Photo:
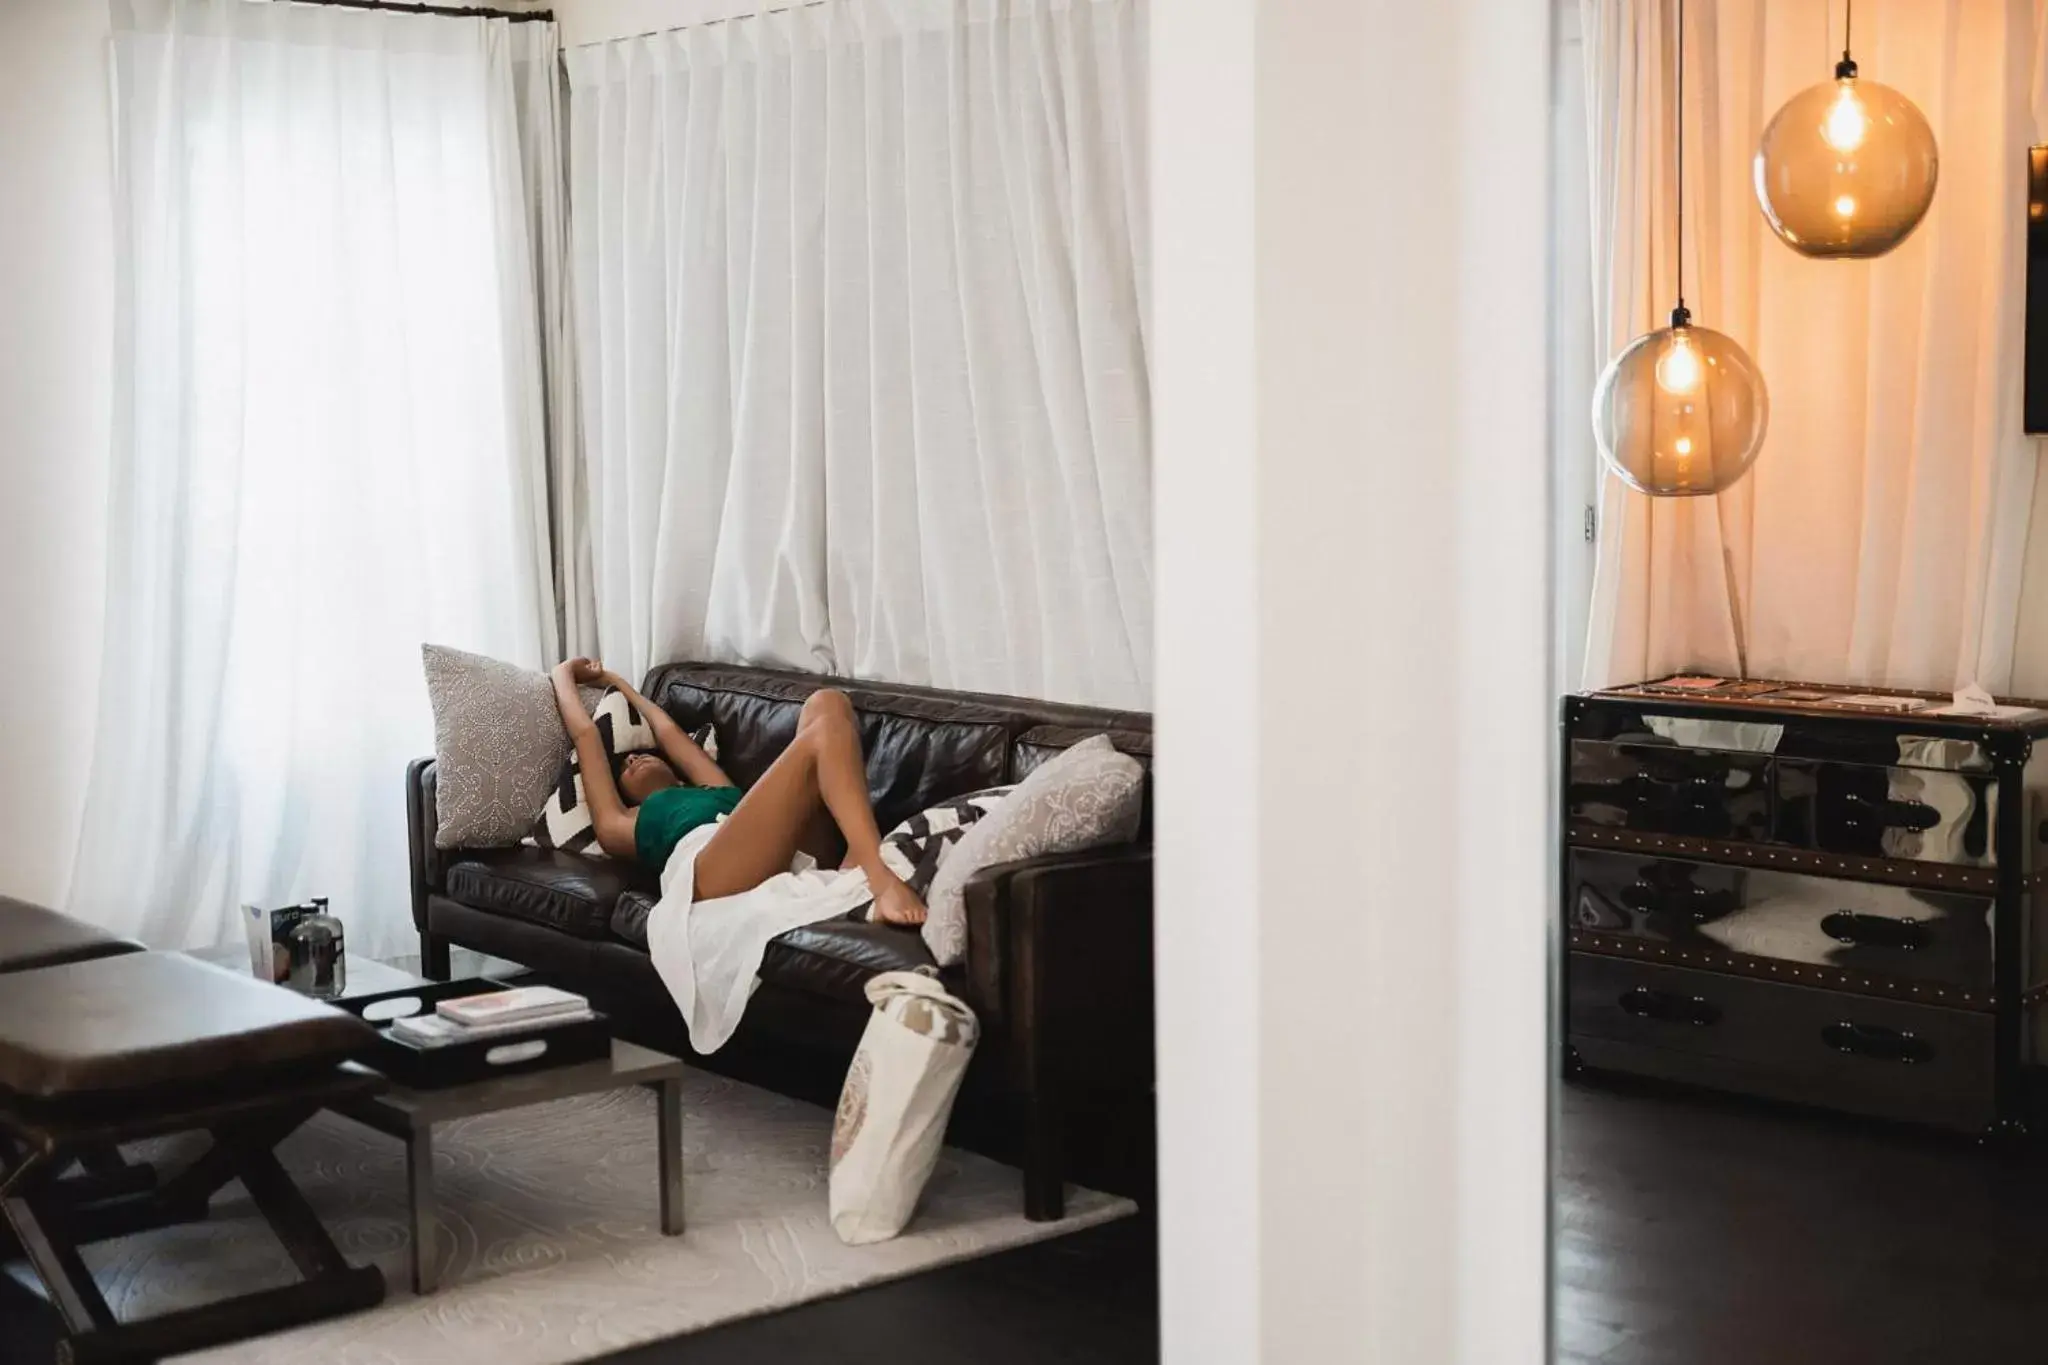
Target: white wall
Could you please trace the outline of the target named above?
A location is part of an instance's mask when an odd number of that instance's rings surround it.
[[[1302,1361],[1526,1365],[1542,1358],[1545,1311],[1549,664],[1549,463],[1546,452],[1547,6],[1498,7],[1479,0],[1212,0],[1152,9],[1159,788],[1158,819],[1162,1283],[1169,1362]]]
[[[0,6],[0,667],[0,891],[50,903],[63,899],[82,802],[97,693],[105,548],[102,521],[109,432],[113,295],[106,5],[102,0],[5,0]]]
[[[1550,414],[1556,520],[1557,632],[1556,657],[1559,693],[1577,690],[1581,682],[1596,560],[1596,542],[1586,531],[1599,506],[1602,465],[1589,416],[1590,400],[1604,358],[1594,355],[1590,181],[1584,66],[1585,54],[1578,0],[1562,0],[1553,7],[1556,37],[1553,66],[1552,117],[1553,174],[1550,264],[1553,298],[1550,323],[1553,395]]]

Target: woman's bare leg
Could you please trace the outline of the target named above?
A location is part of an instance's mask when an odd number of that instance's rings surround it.
[[[816,821],[821,808],[837,827],[847,847],[846,865],[861,868],[875,893],[879,916],[894,923],[915,924],[924,919],[924,906],[880,859],[880,835],[868,796],[866,772],[853,710],[843,694],[827,688],[807,699],[793,743],[747,793],[697,857],[694,880],[697,899],[712,899],[749,890],[788,868],[795,853],[816,838]]]

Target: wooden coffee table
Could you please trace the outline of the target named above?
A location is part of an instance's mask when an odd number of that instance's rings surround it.
[[[435,1291],[440,1268],[433,1162],[433,1126],[444,1121],[510,1110],[566,1098],[644,1085],[656,1090],[660,1225],[665,1236],[683,1233],[682,1125],[681,1094],[685,1065],[678,1058],[615,1039],[610,1058],[434,1089],[397,1088],[332,1107],[342,1114],[407,1144],[413,1292],[424,1295]]]

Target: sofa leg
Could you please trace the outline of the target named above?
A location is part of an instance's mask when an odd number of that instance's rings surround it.
[[[1025,1217],[1032,1222],[1057,1221],[1064,1216],[1063,1146],[1056,1108],[1050,1097],[1035,1092],[1024,1099],[1026,1142],[1023,1171]]]
[[[450,945],[447,939],[422,931],[420,935],[421,957],[421,974],[426,978],[437,981],[448,981],[451,975]]]

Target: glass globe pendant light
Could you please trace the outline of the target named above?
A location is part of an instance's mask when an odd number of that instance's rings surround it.
[[[1845,0],[1845,44],[1833,80],[1805,89],[1786,104],[1768,124],[1753,163],[1754,185],[1760,208],[1773,231],[1797,252],[1817,258],[1870,258],[1888,253],[1913,231],[1930,207],[1938,179],[1938,149],[1928,122],[1912,102],[1892,87],[1860,78],[1848,46],[1853,0]]]
[[[1759,454],[1768,419],[1768,397],[1761,374],[1741,345],[1718,331],[1693,325],[1682,293],[1684,162],[1683,158],[1684,0],[1678,0],[1677,151],[1677,299],[1667,327],[1636,338],[1608,365],[1596,385],[1592,415],[1596,440],[1604,463],[1635,490],[1651,496],[1695,496],[1719,493],[1745,474]]]

